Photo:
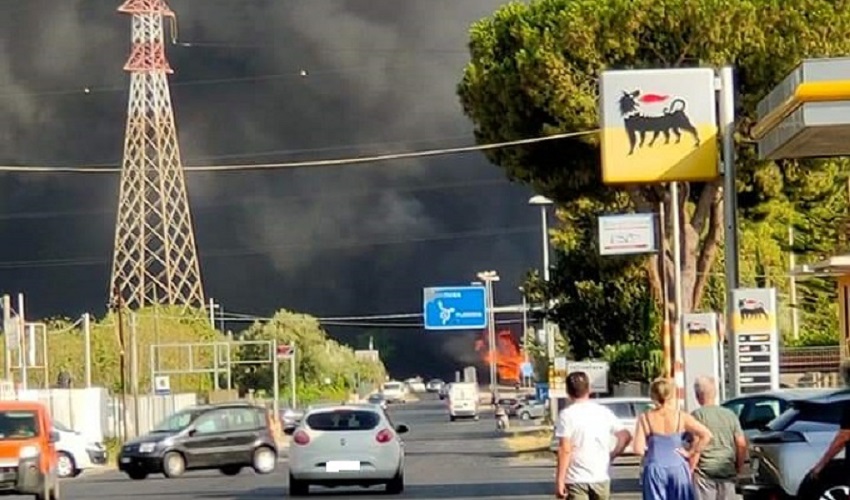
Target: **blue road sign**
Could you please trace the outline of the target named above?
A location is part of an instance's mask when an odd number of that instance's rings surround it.
[[[425,288],[423,293],[424,299],[423,307],[424,319],[424,326],[426,330],[461,330],[486,328],[487,324],[487,313],[485,287],[481,286],[465,286],[463,287],[443,287]]]

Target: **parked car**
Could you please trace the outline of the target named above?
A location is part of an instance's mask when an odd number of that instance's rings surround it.
[[[748,439],[763,430],[767,424],[786,411],[793,401],[828,394],[835,390],[825,389],[786,389],[782,390],[750,394],[725,401],[721,404],[735,413],[738,417],[745,434]]]
[[[279,418],[283,429],[290,428],[296,426],[297,424],[303,416],[304,412],[301,410],[290,408],[281,408],[279,411]]]
[[[429,380],[426,386],[426,391],[430,393],[439,393],[442,388],[445,384],[444,380],[438,379]]]
[[[70,478],[78,476],[83,471],[105,465],[107,460],[107,452],[102,443],[89,441],[82,434],[54,420],[52,424],[53,430],[58,433],[59,438],[56,444],[57,452],[57,475],[61,478]]]
[[[545,402],[534,399],[520,399],[514,410],[514,414],[521,420],[541,419],[547,415],[548,406]]]
[[[374,393],[369,396],[367,400],[368,403],[380,406],[382,409],[386,410],[388,406],[387,401],[383,394],[379,393]]]
[[[311,485],[330,486],[359,486],[366,487],[377,484],[385,484],[388,493],[399,494],[404,490],[404,445],[400,436],[409,430],[405,424],[393,425],[385,411],[377,409],[373,405],[348,404],[311,408],[297,428],[285,431],[292,436],[289,454],[289,496],[307,496]]]
[[[622,426],[633,433],[639,416],[643,413],[653,408],[654,404],[650,398],[644,397],[612,397],[595,399],[593,401],[609,408],[619,420]],[[558,440],[553,434],[553,438],[550,444],[550,451],[557,453],[559,445]],[[624,451],[623,455],[631,455],[634,453],[631,442]],[[616,444],[616,438],[612,435],[611,448],[613,449]]]
[[[516,411],[518,406],[520,405],[520,400],[517,398],[501,398],[497,400],[497,405],[505,410],[506,415],[509,417],[516,417],[517,415]]]
[[[384,383],[381,390],[382,394],[388,403],[405,403],[407,395],[407,388],[404,383],[397,381],[390,381]]]
[[[0,491],[7,494],[32,495],[41,500],[58,498],[57,464],[58,460],[56,446],[61,437],[53,428],[47,408],[42,403],[18,401],[0,401],[0,461],[3,465],[3,474],[0,474]]]
[[[225,475],[236,475],[245,467],[250,467],[260,474],[269,474],[275,470],[278,456],[269,413],[265,408],[247,403],[228,403],[224,404],[191,407],[174,414],[169,417],[148,434],[126,442],[119,451],[118,468],[133,480],[142,480],[152,473],[161,473],[170,478],[178,477],[188,470],[218,469]]]
[[[822,471],[817,480],[808,479],[808,472],[820,459],[838,431],[844,405],[850,403],[850,390],[845,389],[791,401],[790,408],[765,426],[764,431],[752,436],[750,442],[752,480],[742,480],[738,486],[738,492],[746,500],[754,500],[764,498],[776,498],[808,500],[813,499],[847,498],[850,490],[850,479],[836,459]]]

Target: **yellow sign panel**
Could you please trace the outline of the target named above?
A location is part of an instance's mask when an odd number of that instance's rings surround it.
[[[778,334],[775,299],[771,289],[739,289],[734,292],[733,299],[735,303],[735,308],[732,320],[733,331],[737,335],[747,335],[760,334],[766,337],[765,341],[769,341],[770,337]]]
[[[601,153],[603,181],[607,184],[656,183],[679,181],[710,181],[719,177],[719,151],[717,137],[715,78],[714,70],[709,68],[609,71],[603,72],[600,78],[601,136]]]

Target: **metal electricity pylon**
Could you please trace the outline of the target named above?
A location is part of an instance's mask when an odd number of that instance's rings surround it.
[[[165,54],[164,20],[169,19],[175,28],[176,16],[164,0],[126,0],[118,11],[132,16],[131,54],[123,69],[131,74],[128,111],[114,247],[113,267],[110,290],[117,290],[127,308],[135,309],[155,304],[205,307],[205,302],[183,168],[181,160],[167,75],[173,73]]]

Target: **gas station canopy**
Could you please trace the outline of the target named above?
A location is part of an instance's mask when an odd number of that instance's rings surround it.
[[[786,158],[831,157],[850,155],[850,58],[806,59],[757,105],[758,122],[750,132],[757,141],[759,158],[772,160]]]

